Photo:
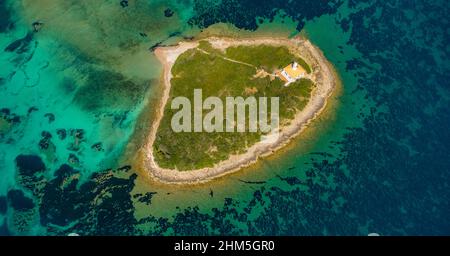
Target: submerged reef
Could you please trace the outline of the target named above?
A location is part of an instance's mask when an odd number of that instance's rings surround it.
[[[2,17],[1,21],[0,22],[0,33],[3,33],[12,28],[13,24],[12,20],[11,19],[11,14],[9,10],[8,9],[8,2],[6,1],[1,1],[0,4],[0,17]]]
[[[23,186],[29,191],[34,191],[35,199],[39,201],[39,215],[41,224],[49,227],[49,231],[58,234],[65,234],[70,231],[82,234],[133,234],[133,228],[131,223],[135,222],[132,211],[132,206],[130,193],[137,175],[128,173],[129,168],[120,168],[116,170],[106,170],[93,174],[88,182],[80,182],[80,172],[66,164],[59,167],[51,178],[43,183],[41,177],[45,168],[39,156],[28,155],[30,156],[18,156],[17,161],[18,167],[21,171],[18,178]],[[8,193],[8,199],[12,204],[14,212],[29,210],[35,207],[31,199],[24,197],[21,190],[13,190]],[[125,178],[114,177],[119,174],[125,175]],[[89,212],[96,214],[85,214]]]
[[[134,107],[137,102],[141,102],[144,98],[146,92],[150,83],[143,81],[134,81],[125,77],[119,73],[109,71],[93,70],[88,76],[87,81],[87,85],[80,88],[75,95],[75,102],[79,104],[88,111],[106,109],[114,107],[115,108],[128,109]]]
[[[252,30],[256,30],[259,26],[261,20],[266,19],[273,21],[275,17],[281,12],[286,16],[298,22],[297,30],[301,30],[305,24],[306,19],[307,21],[319,16],[334,13],[339,6],[344,2],[340,0],[324,1],[287,1],[269,0],[261,1],[247,0],[239,1],[225,0],[214,3],[210,1],[205,2],[201,1],[195,1],[194,5],[195,15],[189,20],[189,24],[196,25],[201,28],[205,28],[214,24],[221,22],[226,23],[230,23],[241,29]]]

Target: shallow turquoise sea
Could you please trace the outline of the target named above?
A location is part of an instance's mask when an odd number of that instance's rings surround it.
[[[209,234],[242,235],[365,235],[374,232],[384,235],[449,235],[450,185],[450,121],[449,54],[450,50],[449,5],[446,1],[296,1],[292,4],[284,1],[102,1],[4,1],[0,2],[0,191],[0,235],[66,235],[74,232],[83,235],[205,235]],[[161,67],[152,53],[155,47],[169,45],[209,34],[235,36],[293,36],[300,34],[307,37],[320,48],[335,67],[343,85],[333,97],[323,117],[313,123],[306,133],[276,156],[265,158],[253,167],[206,184],[194,186],[170,186],[151,181],[133,160],[142,137],[149,127],[147,116],[158,98]]]

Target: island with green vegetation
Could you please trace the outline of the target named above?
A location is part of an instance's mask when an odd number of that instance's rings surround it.
[[[334,71],[319,49],[303,38],[290,39],[276,38],[261,38],[239,39],[212,37],[192,42],[183,42],[173,47],[163,47],[156,49],[155,53],[164,66],[163,73],[163,95],[145,147],[146,156],[144,161],[152,176],[161,181],[171,183],[192,183],[203,182],[236,171],[257,161],[259,157],[270,154],[285,145],[314,119],[324,107],[335,86],[337,79]],[[227,97],[277,97],[279,101],[279,137],[269,143],[263,141],[264,132],[251,132],[247,130],[243,132],[208,132],[204,131],[176,132],[171,125],[171,121],[177,111],[169,104],[177,97],[184,97],[194,102],[194,90],[201,90],[203,98],[216,97],[225,102]],[[215,120],[223,123],[228,120]],[[249,125],[248,116],[245,124]]]

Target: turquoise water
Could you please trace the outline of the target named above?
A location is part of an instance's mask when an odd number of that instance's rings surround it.
[[[449,208],[449,110],[450,93],[448,87],[449,55],[448,4],[444,1],[408,3],[403,1],[329,1],[299,1],[289,4],[283,1],[137,1],[29,1],[0,1],[0,65],[0,176],[0,234],[21,235],[65,235],[72,232],[83,234],[158,235],[164,234],[189,235],[223,234],[290,235],[365,235],[374,231],[384,235],[449,234],[450,224],[446,217]],[[304,35],[320,48],[335,67],[343,85],[333,97],[324,115],[294,143],[277,156],[267,158],[247,170],[199,186],[168,186],[152,182],[135,164],[134,158],[150,123],[149,114],[158,98],[161,67],[152,53],[153,48],[212,34],[240,36],[270,35],[285,36]],[[41,22],[36,31],[33,22]]]

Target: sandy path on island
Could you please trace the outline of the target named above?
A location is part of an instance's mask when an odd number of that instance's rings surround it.
[[[233,39],[225,38],[212,37],[207,39],[214,48],[225,49],[231,46],[240,45],[254,45],[263,44],[288,46],[293,52],[304,59],[311,67],[313,71],[309,78],[315,82],[316,86],[312,92],[310,100],[302,111],[299,112],[289,124],[281,128],[279,138],[269,143],[265,142],[259,142],[250,147],[245,153],[237,155],[232,155],[228,159],[218,163],[213,167],[204,168],[190,171],[180,171],[172,169],[167,169],[159,167],[155,161],[153,154],[153,144],[155,140],[158,127],[163,115],[165,105],[169,97],[170,91],[171,69],[179,55],[188,50],[198,46],[198,42],[181,42],[178,46],[157,48],[155,51],[156,56],[163,65],[163,95],[161,100],[144,149],[146,156],[144,160],[144,165],[148,172],[153,178],[165,183],[195,183],[206,182],[210,180],[239,170],[256,162],[259,157],[266,156],[274,153],[278,149],[289,143],[289,141],[303,131],[312,120],[325,108],[327,100],[336,86],[338,80],[331,64],[327,61],[322,52],[309,41],[302,38],[290,39],[272,38]]]

